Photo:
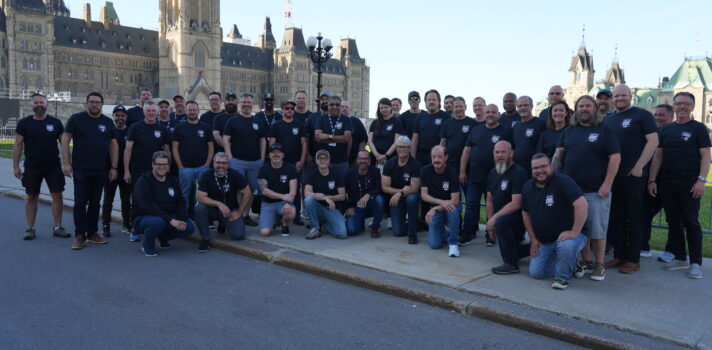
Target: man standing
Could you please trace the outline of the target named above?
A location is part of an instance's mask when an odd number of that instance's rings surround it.
[[[382,178],[382,189],[385,194],[390,196],[389,200],[390,212],[393,225],[393,231],[395,236],[405,236],[407,231],[409,244],[418,244],[418,239],[417,235],[418,227],[418,207],[420,203],[420,173],[421,167],[417,160],[410,155],[411,141],[407,136],[403,135],[396,140],[396,152],[397,156],[388,160],[384,166]],[[407,229],[406,227],[406,212],[408,219]]]
[[[306,126],[301,122],[294,119],[296,103],[292,101],[285,101],[282,106],[283,118],[271,126],[270,133],[270,145],[277,143],[282,144],[282,150],[284,154],[284,161],[294,166],[297,173],[298,185],[294,200],[294,204],[297,212],[301,212],[301,175],[303,172],[308,151],[307,146],[307,141]],[[293,219],[295,224],[302,226],[303,224],[300,216],[297,216]]]
[[[294,96],[295,109],[294,114],[294,119],[302,123],[306,126],[307,121],[311,112],[307,108],[307,100],[308,100],[306,92],[303,90],[298,90]]]
[[[517,107],[521,120],[513,126],[512,136],[514,149],[514,162],[521,166],[529,176],[531,172],[530,166],[531,162],[531,158],[536,151],[537,146],[540,136],[546,129],[546,122],[532,115],[533,101],[529,96],[522,96],[517,99]]]
[[[645,110],[631,105],[632,98],[629,88],[625,85],[617,85],[613,91],[613,95],[616,111],[604,119],[604,123],[613,130],[619,141],[621,152],[621,162],[612,189],[613,196],[611,206],[611,212],[608,229],[609,239],[613,238],[614,254],[614,259],[606,263],[606,268],[614,268],[623,267],[619,271],[627,273],[632,273],[638,270],[643,238],[642,203],[648,176],[646,166],[653,155],[658,145],[657,129],[652,114]]]
[[[318,99],[319,107],[317,111],[310,113],[306,122],[308,138],[310,142],[309,145],[309,153],[307,157],[307,164],[313,164],[312,159],[314,157],[317,150],[321,149],[319,143],[316,139],[316,133],[315,131],[321,122],[322,117],[327,117],[329,114],[329,100],[331,96],[330,92],[325,90],[321,92]]]
[[[448,166],[452,167],[458,175],[460,171],[460,165],[461,156],[470,132],[478,124],[475,120],[465,115],[466,111],[466,104],[465,99],[459,96],[454,98],[452,118],[447,119],[442,126],[440,137],[440,144],[446,147],[448,152]]]
[[[417,159],[423,165],[430,164],[431,158],[431,149],[436,145],[440,144],[440,134],[442,126],[446,120],[450,118],[450,115],[440,109],[440,95],[437,90],[431,89],[425,93],[425,97],[427,112],[419,115],[416,119],[413,128],[413,135],[412,139],[413,147],[411,155]]]
[[[530,244],[520,244],[525,231],[521,211],[521,191],[524,184],[531,176],[521,167],[513,161],[513,151],[511,145],[508,141],[500,141],[495,144],[493,155],[495,162],[495,168],[491,170],[487,180],[487,191],[486,208],[488,217],[487,230],[490,239],[499,241],[499,250],[504,264],[492,268],[493,273],[502,275],[516,273],[520,273],[519,260],[529,255]]]
[[[344,99],[341,103],[341,112],[344,116],[348,117],[352,125],[352,141],[348,144],[349,152],[349,165],[355,164],[358,152],[363,151],[368,140],[368,136],[363,124],[359,118],[351,115],[350,103]]]
[[[591,260],[591,253],[588,247],[584,248],[582,255],[585,262],[579,265],[576,277],[583,277],[584,272],[591,272],[590,279],[600,281],[605,278],[604,258],[611,205],[611,188],[620,163],[620,148],[618,140],[609,127],[603,124],[603,117],[598,113],[596,101],[588,95],[584,95],[576,101],[574,118],[576,124],[565,129],[560,139],[555,155],[555,161],[563,165],[563,172],[572,178],[581,189],[588,206],[587,219],[583,228],[583,232],[589,240],[590,246],[593,250],[595,260]]]
[[[447,166],[447,151],[445,147],[437,145],[431,151],[432,163],[423,167],[420,174],[421,182],[421,195],[423,202],[430,206],[425,218],[429,226],[428,235],[428,242],[431,249],[439,249],[446,242],[449,246],[448,257],[460,257],[458,246],[458,234],[460,219],[460,185],[456,174],[453,169]],[[444,229],[447,222],[450,233]]]
[[[672,252],[675,258],[664,265],[663,270],[673,270],[688,268],[688,277],[694,279],[702,279],[702,235],[699,219],[700,199],[704,193],[704,189],[710,165],[710,140],[707,128],[701,123],[692,119],[691,115],[695,102],[694,95],[688,92],[678,92],[672,100],[676,117],[676,121],[660,129],[660,146],[655,154],[655,158],[652,164],[648,190],[651,196],[662,195],[668,224]],[[685,249],[685,237],[689,250],[689,263]],[[655,180],[660,177],[660,187],[659,192]]]
[[[272,126],[275,122],[282,119],[282,114],[275,111],[274,106],[274,97],[272,93],[266,92],[263,96],[264,105],[264,109],[256,114],[255,113],[255,118],[261,120],[268,128]]]
[[[444,109],[448,114],[452,115],[453,111],[453,106],[454,98],[456,98],[452,95],[446,95],[444,99],[443,100],[443,105]]]
[[[181,95],[177,95],[173,97],[174,105],[174,111],[170,115],[171,118],[176,119],[179,123],[187,118],[186,113],[186,107],[185,98]]]
[[[133,226],[137,233],[145,235],[141,250],[145,256],[152,257],[158,256],[155,247],[155,240],[158,239],[160,249],[170,249],[169,240],[180,238],[190,235],[194,230],[193,224],[187,217],[185,201],[179,189],[179,183],[177,179],[168,173],[170,166],[170,157],[168,153],[163,151],[157,151],[152,154],[152,170],[144,173],[136,180],[133,191],[133,205],[132,210]]]
[[[553,85],[549,90],[548,95],[549,105],[553,105],[555,103],[559,101],[564,100],[564,93],[563,88],[559,85]],[[539,118],[545,122],[547,121],[549,110],[545,109],[539,114]],[[573,111],[570,111],[570,114],[573,115]]]
[[[126,127],[128,128],[132,124],[136,122],[143,121],[144,117],[143,107],[146,102],[153,100],[152,94],[150,89],[146,88],[141,88],[139,92],[139,96],[138,105],[131,108],[127,110],[127,114]]]
[[[179,124],[173,134],[172,143],[172,153],[174,156],[174,160],[179,170],[179,181],[181,193],[186,203],[189,217],[193,217],[193,212],[195,205],[195,185],[197,180],[201,178],[203,172],[208,172],[214,152],[214,147],[210,125],[198,121],[199,106],[197,102],[189,100],[186,104],[187,120]]]
[[[115,128],[112,120],[101,113],[103,102],[103,96],[97,92],[92,92],[87,95],[87,111],[73,114],[68,120],[61,144],[64,175],[74,179],[74,204],[73,214],[75,226],[75,240],[72,246],[74,250],[82,249],[86,242],[97,244],[104,244],[108,243],[98,233],[98,219],[102,189],[107,180],[112,181],[117,178],[118,154],[118,147]],[[70,158],[70,143],[73,139],[73,146]]]
[[[304,203],[312,228],[306,236],[305,239],[317,239],[320,235],[320,228],[321,222],[324,222],[327,231],[336,238],[347,238],[347,232],[342,214],[337,207],[345,198],[344,176],[338,173],[329,168],[330,158],[329,151],[323,149],[316,152],[315,158],[317,165],[317,169],[309,173],[305,181],[305,196]]]
[[[507,92],[503,97],[503,102],[502,106],[504,111],[500,116],[500,123],[504,124],[508,127],[512,127],[521,120],[521,117],[517,111],[516,107],[517,99],[517,95],[511,92]]]
[[[130,215],[131,203],[131,185],[125,181],[121,175],[124,174],[124,163],[123,161],[128,129],[126,125],[127,115],[127,111],[124,106],[118,105],[113,110],[112,116],[114,121],[117,136],[118,150],[118,161],[117,178],[112,181],[107,181],[104,187],[104,195],[102,209],[102,233],[104,237],[111,237],[110,225],[112,218],[113,202],[118,187],[121,203],[121,212],[123,224],[123,232],[127,234],[131,234],[131,219]]]
[[[25,207],[26,229],[23,240],[34,240],[36,233],[34,226],[36,218],[41,185],[44,178],[52,198],[52,212],[54,221],[53,236],[65,238],[71,237],[62,226],[62,218],[63,202],[62,193],[64,189],[65,181],[62,171],[58,145],[64,129],[60,120],[47,114],[47,100],[44,95],[36,93],[31,96],[33,115],[21,119],[17,124],[12,158],[13,164],[13,173],[21,182],[26,191]],[[24,164],[24,173],[20,168],[20,157],[24,148],[25,157]]]
[[[475,127],[470,134],[462,154],[459,178],[459,183],[466,184],[466,205],[462,236],[459,241],[460,245],[468,245],[475,238],[479,225],[481,199],[486,190],[486,184],[489,173],[494,167],[493,155],[494,145],[501,140],[512,141],[512,131],[510,127],[499,122],[500,116],[497,105],[489,104],[485,110],[486,122]],[[489,246],[495,245],[487,234],[485,244]]]
[[[604,119],[608,114],[612,112],[611,109],[611,103],[613,95],[609,89],[603,89],[599,90],[596,95],[596,103],[598,107],[599,112]]]
[[[144,120],[129,127],[126,142],[126,147],[124,153],[124,180],[128,183],[132,183],[132,179],[137,179],[142,173],[152,170],[152,157],[153,153],[160,150],[169,153],[169,135],[167,129],[158,123],[156,119],[158,112],[156,103],[152,101],[148,101],[144,105],[143,109],[145,114]]]
[[[549,278],[552,274],[555,278],[552,288],[561,290],[567,288],[573,276],[578,252],[582,249],[586,241],[586,237],[580,233],[587,217],[587,203],[581,190],[571,178],[564,174],[554,171],[549,159],[546,155],[538,153],[533,156],[531,167],[533,178],[526,182],[522,189],[522,210],[524,225],[530,237],[530,251],[531,259],[529,267],[530,275],[537,279]]]
[[[245,226],[242,213],[248,210],[252,195],[252,191],[248,185],[246,179],[237,171],[228,167],[228,157],[226,153],[218,152],[213,158],[213,170],[204,172],[199,181],[197,196],[198,203],[195,209],[195,221],[201,236],[201,242],[197,251],[203,253],[208,251],[210,238],[209,223],[216,219],[227,228],[228,233],[233,240],[242,240],[245,235]]]
[[[398,118],[400,115],[400,111],[402,107],[402,101],[399,97],[395,97],[391,99],[391,104],[392,110],[391,112],[393,117],[394,117]]]
[[[413,129],[417,116],[424,112],[419,108],[420,100],[420,94],[416,91],[411,91],[408,95],[408,103],[411,108],[398,116],[403,126],[406,135],[411,139],[413,135]],[[411,152],[415,152],[414,148]]]
[[[224,133],[224,129],[227,122],[229,120],[238,114],[237,99],[237,94],[230,92],[226,94],[224,103],[225,109],[223,112],[215,116],[212,126],[213,140],[214,138],[216,152],[225,152],[225,147],[223,137]]]
[[[352,140],[352,126],[351,119],[341,114],[341,98],[338,96],[330,96],[328,106],[329,116],[321,116],[320,120],[315,124],[315,137],[318,149],[325,149],[329,151],[332,167],[340,176],[344,176],[348,167],[348,145]]]
[[[380,237],[380,225],[384,210],[384,200],[381,189],[381,176],[378,168],[370,166],[370,154],[366,151],[358,152],[357,164],[357,168],[349,169],[346,174],[345,180],[347,199],[347,208],[345,213],[347,220],[347,232],[349,236],[354,236],[359,234],[364,228],[365,219],[368,217],[373,217],[373,221],[371,231],[371,237],[376,238]]]
[[[219,92],[211,92],[208,97],[209,105],[210,109],[202,114],[199,119],[201,123],[207,124],[211,129],[211,135],[214,121],[216,116],[223,112],[221,104],[222,96]]]
[[[170,136],[179,123],[175,116],[171,112],[171,108],[170,103],[166,100],[161,100],[158,104],[158,114],[157,123],[165,127],[168,132]]]
[[[289,222],[296,216],[296,212],[294,203],[297,190],[297,172],[293,165],[284,162],[284,152],[281,144],[277,143],[272,143],[269,148],[269,156],[270,162],[262,167],[259,172],[258,179],[260,186],[260,190],[262,197],[259,221],[260,236],[269,236],[276,221],[280,218],[282,236],[289,236]]]
[[[473,101],[473,112],[475,116],[474,119],[476,120],[477,124],[484,123],[485,121],[485,112],[486,102],[484,98],[480,97],[476,97]]]

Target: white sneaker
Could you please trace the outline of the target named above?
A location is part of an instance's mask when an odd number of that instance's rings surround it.
[[[649,250],[641,250],[640,253],[640,257],[645,257],[647,258],[652,257],[652,252]]]
[[[389,216],[386,220],[386,224],[388,229],[392,229],[392,221],[390,217]]]
[[[688,275],[689,278],[696,279],[701,279],[702,277],[702,270],[700,265],[696,263],[692,263],[694,264],[690,264]]]
[[[665,251],[664,253],[660,255],[657,259],[658,261],[667,263],[668,262],[672,261],[674,258],[674,254],[673,254],[670,252]]]
[[[449,245],[449,251],[448,256],[451,257],[459,257],[460,255],[459,249],[457,244],[453,245]]]

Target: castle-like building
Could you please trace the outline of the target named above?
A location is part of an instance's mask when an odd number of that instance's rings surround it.
[[[261,104],[263,92],[273,92],[278,102],[292,98],[296,90],[306,90],[312,99],[318,94],[316,90],[317,74],[300,28],[287,28],[278,48],[268,16],[265,21],[263,31],[254,46],[242,37],[235,24],[224,38],[220,22],[220,0],[159,0],[159,31],[122,26],[111,1],[101,8],[98,21],[92,21],[90,4],[84,4],[83,18],[72,18],[64,0],[2,0],[0,14],[0,89],[15,91],[69,92],[72,101],[82,102],[88,92],[97,90],[105,95],[105,104],[133,104],[141,87],[148,87],[156,97],[169,98],[179,93],[190,99],[206,101],[210,91],[254,93],[256,104]],[[370,68],[359,54],[355,39],[342,39],[333,56],[324,64],[322,78],[323,88],[350,101],[354,115],[368,116]]]

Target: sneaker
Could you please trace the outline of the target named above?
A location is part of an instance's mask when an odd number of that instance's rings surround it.
[[[576,264],[576,268],[574,273],[574,277],[577,278],[581,278],[585,276],[585,274],[591,274],[593,271],[593,267],[591,262],[587,262],[582,260],[578,260]]]
[[[485,237],[486,239],[485,246],[489,247],[493,247],[495,245],[495,241],[494,240],[490,238],[488,234],[486,234]]]
[[[111,237],[112,235],[110,231],[110,224],[103,224],[102,227],[102,236],[105,237]]]
[[[289,228],[289,226],[282,226],[281,235],[284,237],[289,237],[291,234]]]
[[[413,235],[415,234],[411,235],[408,235],[408,244],[409,244],[413,245],[418,244],[418,239],[417,235]]]
[[[524,245],[530,244],[531,242],[528,232],[525,231],[525,232],[522,239],[519,244],[523,246]]]
[[[645,257],[647,258],[652,257],[652,252],[649,250],[641,250],[640,253],[640,257]]]
[[[688,275],[689,278],[694,279],[700,279],[702,278],[702,274],[701,265],[696,263],[692,263],[694,264],[690,264]]]
[[[36,232],[34,228],[30,229],[26,229],[25,233],[23,236],[23,240],[33,240],[36,236]]]
[[[555,289],[559,290],[563,290],[567,288],[569,284],[569,282],[560,279],[556,279],[552,285],[552,288]]]
[[[145,256],[150,257],[156,257],[159,255],[155,250],[151,249],[150,248],[146,249],[142,246],[141,247],[141,252],[143,252]]]
[[[251,216],[247,215],[244,219],[244,221],[245,225],[250,226],[258,226],[258,223],[251,218]]]
[[[319,228],[312,228],[306,236],[305,238],[309,240],[312,240],[317,238],[321,236],[321,233],[319,232]]]
[[[122,232],[125,234],[131,234],[132,230],[132,228],[130,226],[126,225],[125,224],[122,228]]]
[[[503,275],[513,274],[516,273],[520,273],[520,270],[518,266],[511,265],[506,263],[503,264],[499,266],[495,267],[491,269],[494,274]]]
[[[663,270],[669,270],[667,271],[674,270],[685,269],[690,267],[690,266],[687,260],[681,260],[673,259],[673,260],[667,263],[663,266]]]
[[[99,234],[95,232],[90,235],[89,236],[86,241],[89,243],[96,244],[105,244],[108,242],[103,238]]]
[[[389,216],[386,220],[386,226],[388,229],[392,229],[392,220]]]
[[[171,247],[171,246],[168,241],[164,241],[159,239],[158,248],[164,250],[170,249]]]
[[[70,233],[66,232],[65,228],[64,228],[61,226],[53,228],[53,236],[63,238],[67,238],[71,237]]]
[[[449,245],[449,251],[448,256],[451,257],[459,257],[460,255],[460,254],[457,243],[452,245]]]
[[[75,237],[75,240],[72,246],[72,249],[75,250],[79,250],[83,248],[86,242],[86,238],[82,235]]]
[[[372,228],[371,231],[371,237],[374,238],[379,238],[380,236],[380,232],[379,228]]]
[[[473,243],[474,239],[472,236],[472,235],[467,234],[463,234],[459,237],[458,244],[458,245],[463,246],[469,245]]]
[[[665,251],[664,253],[660,255],[657,259],[658,261],[667,263],[673,260],[674,258],[674,254],[670,252]]]
[[[129,242],[139,242],[141,239],[139,235],[132,232],[129,237]]]
[[[210,241],[208,240],[201,240],[201,241],[197,250],[200,253],[204,253],[208,251]]]
[[[603,264],[599,263],[594,263],[592,267],[593,267],[593,269],[590,276],[589,275],[589,279],[596,281],[603,281],[605,278],[605,267]]]

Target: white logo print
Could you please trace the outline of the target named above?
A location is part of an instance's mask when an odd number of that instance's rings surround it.
[[[632,119],[624,119],[621,124],[622,128],[626,128],[630,126],[631,120]]]
[[[405,182],[409,182],[410,178],[410,174],[408,173],[404,173],[403,176],[403,178]]]
[[[493,135],[491,138],[492,143],[496,143],[500,140],[500,136],[498,135]]]
[[[48,124],[46,126],[46,130],[49,132],[53,132],[54,130],[54,125]]]
[[[328,188],[332,190],[335,188],[335,181],[329,181],[328,184]]]
[[[589,142],[597,142],[599,135],[598,133],[590,133],[588,139]]]
[[[204,130],[198,130],[198,136],[201,138],[205,137],[204,136]]]
[[[550,194],[546,196],[545,202],[546,206],[550,207],[554,205],[555,204],[554,199],[554,195],[552,194]]]
[[[259,128],[258,124],[256,123],[252,123],[253,128],[254,130],[258,130]]]
[[[447,181],[443,181],[442,186],[443,190],[448,191],[449,189],[449,182]]]
[[[336,129],[342,129],[343,125],[342,122],[337,122],[335,126]]]
[[[104,132],[106,132],[106,126],[103,124],[99,124],[98,127],[99,131],[103,133]]]
[[[531,137],[533,134],[534,130],[532,129],[526,129],[525,133],[526,137]]]
[[[469,132],[469,125],[463,125],[462,128],[462,132],[465,133]]]
[[[386,128],[387,131],[391,131],[393,129],[393,125],[391,124],[392,125],[388,125]]]
[[[683,132],[682,131],[681,138],[684,141],[689,141],[689,140],[691,137],[692,136],[690,132],[685,132],[687,131]]]
[[[298,128],[292,128],[292,131],[293,135],[298,135],[298,130],[299,132]]]
[[[436,118],[438,119],[435,119],[435,124],[437,125],[441,125],[442,121],[440,118]]]
[[[175,192],[173,188],[168,188],[168,192],[169,196],[173,197],[175,196]]]
[[[159,130],[154,130],[154,134],[155,138],[160,138],[161,136],[161,131]]]
[[[287,175],[281,175],[280,178],[280,182],[282,183],[286,183],[287,181]]]
[[[502,180],[500,184],[500,189],[503,191],[507,190],[508,184],[508,180]]]

